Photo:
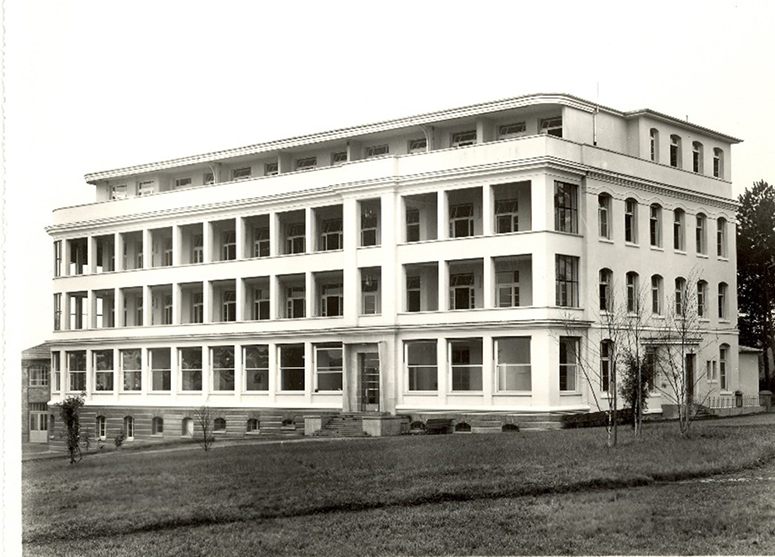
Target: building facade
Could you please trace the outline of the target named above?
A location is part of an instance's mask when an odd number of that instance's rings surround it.
[[[56,210],[48,231],[54,240],[54,303],[51,382],[54,400],[85,391],[84,422],[104,439],[124,430],[128,438],[175,438],[193,433],[193,410],[205,404],[216,412],[215,433],[232,436],[303,430],[305,417],[360,412],[424,421],[433,416],[449,418],[462,430],[511,427],[572,412],[594,411],[610,389],[602,376],[590,382],[581,362],[593,360],[601,339],[603,298],[621,286],[622,299],[635,292],[648,292],[649,316],[656,323],[693,291],[704,337],[694,345],[691,365],[698,389],[722,397],[738,388],[736,313],[735,210],[730,179],[732,137],[649,110],[621,112],[566,95],[533,95],[163,162],[88,174],[85,180],[95,188],[96,203]],[[648,407],[655,412],[671,400],[657,388]]]
[[[51,418],[48,404],[50,397],[50,362],[51,354],[49,345],[44,343],[27,349],[22,352],[21,364],[22,404],[22,441],[34,443],[48,443],[48,435],[51,423]]]

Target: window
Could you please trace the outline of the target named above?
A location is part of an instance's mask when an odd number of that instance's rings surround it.
[[[151,391],[169,391],[171,387],[171,360],[169,348],[152,348],[148,350],[149,360],[149,365],[151,372]]]
[[[253,290],[253,305],[251,318],[254,320],[266,320],[270,319],[270,295],[269,288],[257,288]]]
[[[674,224],[673,228],[674,244],[674,249],[678,251],[685,251],[684,224],[685,214],[682,209],[674,209]]]
[[[96,421],[96,433],[97,437],[101,440],[106,440],[107,436],[106,418],[103,416],[97,416]]]
[[[652,346],[646,348],[646,369],[648,380],[648,384],[649,390],[654,390],[657,373],[657,348]]]
[[[708,382],[713,382],[717,381],[717,366],[716,361],[712,360],[706,360],[706,377]]]
[[[419,153],[423,153],[427,151],[427,139],[425,137],[409,140],[407,150],[409,154]]]
[[[213,424],[213,433],[217,433],[221,434],[226,433],[226,419],[218,417],[214,419]]]
[[[520,304],[520,278],[518,269],[509,270],[496,272],[496,307],[518,307]]]
[[[611,197],[606,194],[600,194],[598,197],[598,214],[599,236],[601,238],[610,239],[611,235],[609,218],[610,218]]]
[[[163,242],[163,249],[162,266],[173,266],[173,243],[172,238],[165,238]]]
[[[51,363],[53,375],[53,379],[52,392],[60,392],[61,388],[61,356],[60,352],[51,352]]]
[[[236,260],[236,231],[232,230],[222,231],[221,237],[222,255],[222,261]]]
[[[652,311],[653,315],[662,315],[663,282],[661,275],[653,275],[651,278],[651,289]]]
[[[234,346],[220,346],[211,348],[211,365],[213,381],[213,391],[235,391],[235,359]]]
[[[236,321],[236,291],[232,290],[224,290],[222,296],[221,321],[226,322],[232,322]]]
[[[559,388],[561,392],[575,392],[577,389],[577,359],[579,339],[574,337],[560,337],[559,342]]]
[[[602,392],[608,393],[610,389],[610,383],[612,367],[613,343],[609,340],[603,340],[600,345],[600,388]]]
[[[728,382],[729,379],[727,371],[727,365],[728,345],[724,344],[719,349],[719,368],[720,390],[728,390],[729,388]]]
[[[113,350],[96,350],[92,352],[93,358],[93,362],[95,373],[95,382],[94,391],[114,391],[114,369]]]
[[[380,145],[370,146],[366,147],[365,154],[366,158],[376,157],[389,154],[389,146],[386,144],[382,144]]]
[[[418,208],[406,208],[406,230],[407,242],[415,242],[420,240],[420,213]]]
[[[656,204],[652,204],[650,207],[650,245],[656,247],[662,247],[662,209],[660,205]]]
[[[501,234],[519,231],[518,199],[511,199],[495,200],[495,207],[496,233]]]
[[[462,340],[453,340],[449,341],[449,350],[452,391],[481,391],[483,383],[482,370],[482,339],[464,339]]]
[[[193,323],[204,323],[204,297],[202,292],[193,292],[191,298],[192,302],[191,313],[192,314],[191,321]]]
[[[181,380],[181,391],[202,391],[202,377],[203,373],[202,358],[202,346],[192,347],[182,348],[179,350],[180,358]]]
[[[707,299],[707,282],[703,280],[699,280],[697,284],[697,314],[699,318],[708,318]]]
[[[556,255],[556,305],[563,307],[578,307],[579,300],[578,295],[578,258],[572,256]]]
[[[152,195],[155,190],[155,185],[154,181],[142,181],[138,183],[138,188],[137,192],[138,196],[143,196]]]
[[[272,162],[270,163],[265,163],[264,168],[264,176],[273,176],[278,175],[279,171],[277,162]]]
[[[207,185],[214,184],[214,174],[211,172],[206,172],[204,173],[203,174],[203,185]]]
[[[86,328],[88,320],[87,317],[87,310],[88,306],[86,293],[73,293],[69,295],[70,324],[69,329],[76,330]]]
[[[246,380],[246,391],[268,391],[269,361],[269,349],[268,345],[250,345],[243,347],[243,363]]]
[[[305,365],[304,344],[297,344],[295,345],[282,345],[279,347],[280,351],[280,360],[281,390],[286,391],[303,391],[305,388]]]
[[[270,229],[266,227],[254,229],[253,248],[252,257],[268,257],[270,254]]]
[[[110,200],[122,200],[127,198],[128,194],[127,185],[123,184],[124,185],[115,185],[111,186],[110,191]]]
[[[164,295],[163,300],[164,308],[163,306],[162,324],[173,324],[173,297],[170,295]]]
[[[714,148],[713,153],[713,176],[717,178],[723,178],[724,171],[723,166],[723,151],[719,148]]]
[[[681,138],[676,135],[671,135],[670,152],[670,166],[678,168],[682,168],[681,159]]]
[[[328,317],[341,316],[343,315],[343,284],[324,284],[321,289],[321,308],[320,315]]]
[[[650,134],[650,160],[654,162],[659,162],[659,133],[657,129],[651,127]]]
[[[122,377],[123,391],[140,391],[142,387],[142,366],[141,349],[138,348],[134,349],[123,349],[119,351],[119,357]]]
[[[638,274],[634,272],[628,272],[626,275],[627,310],[630,313],[637,313],[639,310],[639,301]]]
[[[319,391],[342,391],[343,351],[341,345],[337,346],[317,346],[315,349],[315,358],[317,389]]]
[[[474,211],[473,204],[450,205],[450,237],[454,238],[469,237],[474,235]]]
[[[286,318],[301,318],[305,317],[305,286],[293,286],[287,287],[286,294]]]
[[[362,270],[361,291],[361,296],[362,300],[361,311],[363,315],[373,315],[380,314],[381,310],[380,305],[380,277],[379,268],[373,271]]]
[[[123,431],[126,440],[131,441],[134,439],[134,420],[132,416],[126,416],[123,421]]]
[[[298,171],[309,170],[314,169],[317,165],[317,160],[315,156],[298,159],[296,161],[296,170]]]
[[[364,247],[379,245],[378,234],[380,206],[378,202],[375,204],[361,204],[361,246]]]
[[[477,143],[477,135],[476,130],[467,130],[469,131],[457,132],[452,134],[450,144],[451,147],[464,147],[474,145]]]
[[[495,352],[498,392],[512,391],[532,391],[531,368],[530,337],[508,337],[495,339]]]
[[[686,281],[681,277],[675,278],[675,293],[674,297],[675,301],[675,311],[676,317],[683,317],[686,309],[685,305],[686,287]]]
[[[61,293],[57,293],[53,295],[54,297],[53,309],[54,311],[54,331],[62,330],[61,329],[62,306],[61,308],[62,295]]]
[[[164,426],[163,418],[159,417],[153,417],[152,422],[151,434],[154,436],[163,436],[163,424]]]
[[[31,365],[28,370],[29,386],[49,386],[49,371],[48,366],[42,365]]]
[[[635,199],[630,198],[625,201],[625,241],[631,243],[638,243],[637,216],[637,210],[638,204]]]
[[[330,219],[323,222],[320,247],[321,251],[339,250],[343,248],[342,219]]]
[[[252,171],[252,167],[243,167],[241,168],[233,169],[232,174],[232,179],[235,180],[246,179],[251,177]]]
[[[407,364],[408,382],[408,391],[435,391],[438,389],[437,378],[438,371],[437,366],[437,343],[434,341],[411,341],[405,343],[405,360]]]
[[[66,352],[69,381],[69,391],[76,392],[82,392],[86,390],[86,351],[75,351],[71,352]]]
[[[561,138],[563,137],[562,121],[562,117],[552,117],[554,118],[544,119],[540,120],[539,131],[541,134],[545,134]]]
[[[450,274],[450,310],[471,309],[475,308],[475,298],[474,273]]]
[[[348,162],[347,151],[336,152],[332,153],[332,165],[339,165]]]
[[[578,186],[560,182],[555,182],[554,202],[555,222],[555,230],[561,232],[578,233],[578,220],[577,216],[578,202]]]
[[[305,252],[305,223],[292,223],[287,226],[286,240],[287,248],[287,253],[292,254],[301,253]]]
[[[177,189],[191,186],[193,180],[189,177],[184,177],[186,178],[181,178],[175,179],[174,185],[175,189]]]
[[[257,418],[252,418],[247,420],[246,433],[259,433],[260,427],[260,422]]]
[[[606,311],[611,311],[613,308],[612,290],[613,274],[611,270],[606,268],[600,270],[599,275],[599,309],[601,312]]]
[[[696,216],[696,250],[697,254],[707,254],[706,225],[707,220],[704,214],[698,213]]]
[[[524,134],[526,131],[526,124],[523,120],[523,122],[517,122],[508,124],[500,125],[498,130],[499,134],[499,137],[503,139],[511,137],[515,137]]]
[[[407,284],[406,288],[407,294],[407,312],[414,312],[421,311],[421,276],[407,276]]]
[[[727,258],[727,221],[722,217],[717,220],[717,256],[723,258]]]
[[[728,319],[727,299],[727,295],[728,285],[723,282],[718,284],[718,318],[724,320]]]
[[[698,173],[703,173],[703,147],[702,143],[694,141],[692,144],[693,165],[692,163],[693,172]]]
[[[62,241],[60,240],[54,242],[54,277],[58,277],[61,276],[62,266]]]
[[[202,263],[204,260],[203,244],[204,242],[203,235],[199,234],[200,235],[193,235],[192,240],[192,263]]]

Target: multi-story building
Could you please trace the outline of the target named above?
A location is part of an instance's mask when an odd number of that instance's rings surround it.
[[[96,203],[56,210],[49,231],[54,241],[54,331],[52,343],[53,398],[86,391],[85,420],[104,438],[124,429],[129,437],[177,437],[192,433],[194,409],[206,405],[216,413],[215,432],[238,436],[278,430],[302,430],[305,417],[360,411],[424,421],[429,415],[450,418],[463,431],[471,425],[512,428],[535,416],[595,410],[592,394],[606,397],[606,381],[584,381],[578,361],[600,325],[601,297],[618,283],[628,293],[649,289],[649,309],[657,321],[688,292],[687,280],[697,281],[704,341],[697,343],[689,365],[696,375],[709,371],[697,388],[723,396],[738,388],[735,252],[735,208],[730,180],[733,137],[649,110],[622,112],[567,95],[539,94],[87,175],[96,192]],[[648,406],[654,412],[670,401],[657,391]]]
[[[22,352],[21,365],[22,407],[22,442],[41,443],[48,443],[48,436],[50,421],[48,404],[50,397],[50,360],[51,354],[49,345],[44,343],[27,349]]]

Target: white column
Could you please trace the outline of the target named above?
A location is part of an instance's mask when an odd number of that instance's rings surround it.
[[[93,290],[88,290],[87,295],[87,312],[86,323],[82,324],[84,329],[91,329],[96,327],[96,297]],[[103,321],[104,319],[104,306],[103,308]]]
[[[142,231],[143,237],[143,268],[148,269],[152,268],[153,264],[153,251],[152,234],[150,229],[145,229]]]
[[[241,345],[235,344],[234,349],[234,397],[236,402],[240,402],[245,385],[245,382],[243,370],[243,354]]]
[[[281,318],[285,315],[281,312],[280,301],[280,286],[276,275],[269,275],[269,296],[270,316],[270,320]]]
[[[172,291],[172,324],[177,325],[181,324],[181,316],[182,312],[181,303],[181,287],[179,283],[174,283],[171,285]]]
[[[97,260],[96,256],[97,252],[97,242],[95,236],[88,236],[86,240],[87,248],[87,264],[85,268],[84,274],[96,274],[96,266]]]
[[[94,373],[93,366],[93,353],[91,349],[87,349],[86,352],[86,360],[85,364],[86,372],[85,382],[86,398],[85,396],[87,402],[91,401],[94,388],[93,373]]]
[[[150,359],[148,349],[145,347],[141,347],[141,392],[145,399],[145,396],[151,389],[152,380],[150,366]]]
[[[152,297],[151,286],[146,285],[142,287],[143,305],[143,326],[150,326],[152,323],[152,316],[153,312]]]
[[[243,217],[238,217],[235,219],[236,259],[240,260],[246,258],[246,230],[245,221]]]
[[[202,346],[202,399],[206,400],[212,389],[213,379],[212,368],[212,364],[210,356],[210,351],[208,346]]]
[[[311,342],[308,341],[304,343],[305,357],[305,402],[312,403],[312,395],[314,388],[314,359],[313,346]]]
[[[438,263],[438,311],[445,311],[449,310],[449,272],[448,263],[444,260],[440,260]]]
[[[212,225],[208,220],[203,223],[203,259],[205,263],[209,263],[213,261],[213,253]]]
[[[483,404],[487,406],[491,405],[494,388],[495,376],[495,366],[493,348],[493,338],[489,335],[484,335],[482,339],[483,348],[482,353],[482,372]]]
[[[401,239],[401,224],[403,220],[401,209],[403,205],[398,197],[395,191],[381,195],[381,216],[380,220],[382,245],[381,292],[381,315],[393,324],[396,313],[404,309],[403,300],[403,292],[405,288],[405,280],[401,267],[396,260],[397,244]]]
[[[120,372],[120,352],[118,348],[114,348],[112,352],[113,352],[113,376],[114,380],[113,391],[113,395],[114,401],[117,401],[118,399],[122,384],[122,378]]]
[[[344,311],[345,325],[356,325],[360,311],[360,279],[357,261],[357,249],[360,232],[360,221],[357,200],[350,198],[343,201],[343,246],[344,250],[343,281]]]
[[[123,302],[124,304],[123,295],[123,290],[120,288],[113,288],[114,296],[114,328],[122,327],[126,325],[123,320]]]
[[[268,374],[268,403],[273,404],[276,400],[276,394],[279,389],[279,357],[277,344],[272,343],[268,343],[268,363],[269,367]]]
[[[447,401],[447,395],[451,387],[449,383],[449,367],[447,355],[447,344],[446,339],[440,337],[437,341],[438,380],[438,400],[440,405],[446,405]]]
[[[240,278],[236,278],[235,281],[236,309],[236,321],[240,322],[245,320],[245,306],[246,304],[245,287],[244,279]]]
[[[278,219],[278,215],[275,213],[271,213],[269,216],[270,249],[270,257],[274,257],[283,251],[279,249],[280,247],[280,239],[278,233],[280,229]]]
[[[123,235],[120,233],[114,233],[114,267],[115,271],[124,271],[124,262],[123,258],[124,248]]]
[[[312,317],[316,315],[316,310],[315,312],[317,298],[317,294],[315,286],[315,278],[312,272],[305,272],[305,317]]]
[[[203,323],[213,323],[213,291],[212,282],[208,281],[203,281]]]
[[[492,258],[486,255],[483,259],[483,281],[482,285],[483,299],[483,307],[488,309],[494,307],[494,294],[495,284],[493,279],[494,275],[494,262]]]
[[[449,220],[448,199],[447,192],[443,190],[437,192],[437,237],[440,241],[448,238]]]
[[[71,244],[69,240],[63,238],[62,243],[62,263],[61,276],[71,276],[71,259],[72,255]]]
[[[181,265],[182,261],[182,227],[178,225],[172,226],[172,238],[173,258],[172,262],[173,266],[177,266]]]
[[[305,210],[305,241],[306,253],[313,253],[317,247],[317,235],[315,225],[315,220],[312,208],[307,207]]]
[[[493,220],[494,218],[494,209],[492,192],[492,188],[489,184],[482,187],[482,216],[483,236],[491,236],[494,232]]]

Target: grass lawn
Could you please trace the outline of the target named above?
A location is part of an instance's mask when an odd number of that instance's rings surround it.
[[[146,453],[118,453],[85,458],[78,466],[67,465],[67,459],[26,462],[23,467],[24,544],[28,555],[154,555],[317,554],[363,555],[368,554],[661,553],[774,552],[773,541],[752,544],[765,530],[773,540],[773,482],[741,484],[707,483],[656,483],[752,468],[775,458],[775,432],[772,427],[718,427],[708,423],[697,425],[693,439],[679,439],[676,424],[648,425],[641,440],[635,440],[626,428],[620,435],[620,447],[606,450],[601,429],[510,434],[407,437],[222,447],[207,454],[200,450]],[[747,546],[715,550],[723,540],[738,539],[740,532],[749,533]],[[729,518],[714,518],[723,505],[730,506]],[[770,516],[760,528],[752,517]],[[696,539],[693,546],[677,545],[687,539]]]

